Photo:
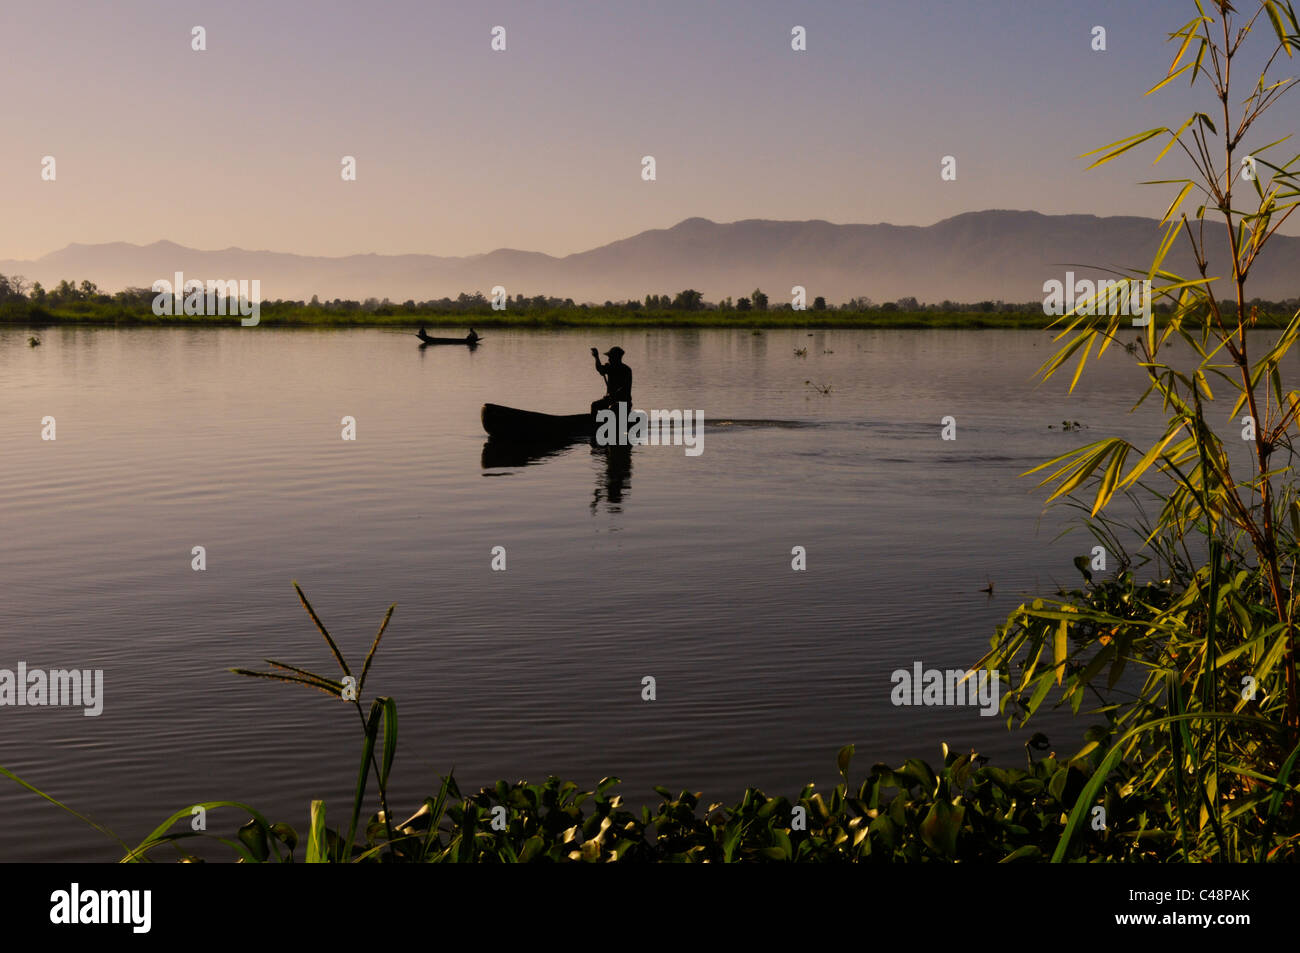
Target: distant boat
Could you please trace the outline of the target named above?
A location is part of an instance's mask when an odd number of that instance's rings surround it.
[[[467,346],[472,348],[477,347],[482,339],[477,337],[471,338],[467,336],[463,338],[431,337],[422,331],[416,333],[417,338],[422,342],[422,346],[431,345],[454,345]]]
[[[481,411],[481,419],[484,430],[491,438],[524,443],[542,443],[589,438],[595,434],[591,413],[568,415],[554,415],[529,411],[493,404],[484,404]]]

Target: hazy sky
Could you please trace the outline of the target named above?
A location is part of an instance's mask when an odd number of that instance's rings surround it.
[[[1194,101],[1184,80],[1143,100],[1174,54],[1166,36],[1196,14],[1191,0],[523,0],[515,2],[188,0],[90,2],[4,0],[0,7],[0,75],[5,93],[0,159],[0,258],[32,258],[74,242],[171,240],[202,248],[246,247],[313,254],[392,253],[474,254],[505,246],[563,255],[697,215],[721,221],[761,218],[928,224],[964,211],[994,208],[1161,216],[1171,195],[1167,187],[1137,186],[1142,179],[1175,177],[1177,169],[1149,166],[1156,149],[1086,174],[1078,154],[1147,127],[1179,124],[1192,109],[1214,106],[1202,89]],[[1275,112],[1268,132],[1300,130],[1299,89]],[[958,181],[940,182],[939,163],[949,153],[957,158]],[[641,156],[656,156],[658,181],[641,181]],[[340,179],[342,156],[357,157],[357,182]],[[1092,26],[1106,27],[1108,51],[1090,50]],[[40,181],[41,160],[56,157],[57,181]],[[807,52],[790,49],[795,24],[807,29]],[[490,30],[505,26],[507,51],[492,52]],[[194,25],[206,28],[206,52],[190,50]]]

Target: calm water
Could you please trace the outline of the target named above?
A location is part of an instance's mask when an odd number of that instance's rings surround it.
[[[381,331],[281,331],[233,328],[221,331],[50,329],[32,350],[25,330],[0,330],[0,667],[104,669],[104,714],[90,719],[77,708],[0,708],[0,763],[135,842],[169,813],[202,799],[243,799],[303,830],[310,798],[325,797],[336,820],[348,803],[357,768],[355,712],[320,693],[227,673],[271,658],[328,672],[334,664],[290,587],[295,578],[358,666],[388,604],[398,605],[366,689],[398,698],[401,729],[394,811],[413,810],[453,765],[463,787],[554,772],[587,784],[614,773],[631,801],[652,800],[655,783],[728,799],[749,784],[793,796],[804,782],[834,783],[836,749],[856,742],[859,768],[912,755],[938,761],[940,741],[1020,760],[1023,741],[974,709],[892,707],[890,673],[901,667],[969,667],[1020,597],[1077,580],[1070,559],[1091,545],[1079,534],[1054,543],[1065,511],[1042,512],[1042,492],[1017,474],[1065,449],[1114,432],[1142,435],[1152,420],[1126,414],[1142,385],[1122,350],[1096,364],[1072,398],[1061,381],[1035,388],[1030,378],[1050,340],[1037,331],[489,332],[481,349],[417,348],[414,338]],[[485,466],[479,406],[488,401],[558,413],[580,412],[601,392],[588,347],[626,349],[638,407],[704,410],[704,454],[691,458],[678,447],[637,447],[623,463],[583,444],[531,465]],[[113,844],[7,780],[0,783],[0,860],[115,859]],[[1083,726],[1044,722],[1060,748],[1074,751]],[[940,441],[942,416],[957,418],[957,441]],[[807,572],[791,571],[791,547],[807,548]],[[1092,433],[1061,434],[1063,417],[1088,423]],[[492,547],[506,547],[507,571],[490,571]],[[56,417],[57,441],[40,440],[41,418]],[[357,418],[357,441],[341,440],[342,416]],[[207,571],[191,570],[193,546],[206,546]],[[644,675],[657,678],[657,701],[641,700]],[[211,829],[231,830],[243,819],[213,814]],[[730,428],[709,424],[727,417],[759,422]]]

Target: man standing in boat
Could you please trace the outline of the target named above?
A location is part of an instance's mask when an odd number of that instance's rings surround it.
[[[607,392],[605,397],[592,403],[591,410],[593,418],[597,412],[603,409],[617,410],[620,403],[627,404],[626,415],[631,413],[631,403],[632,369],[622,361],[624,351],[617,345],[606,352],[610,362],[602,365],[599,359],[601,353],[593,346],[591,352],[595,360],[597,372],[605,378]]]

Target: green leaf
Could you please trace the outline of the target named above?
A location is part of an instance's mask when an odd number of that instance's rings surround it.
[[[0,773],[12,780],[24,788],[34,793],[97,830],[112,838],[125,849],[129,850],[129,845],[109,829],[55,799],[19,777],[7,769],[0,767]]]
[[[1160,225],[1164,225],[1168,221],[1170,217],[1183,201],[1194,186],[1194,182],[1188,181],[1170,205],[1161,220]]]
[[[518,856],[518,861],[521,863],[531,862],[543,854],[545,845],[543,840],[540,836],[534,835],[528,838],[524,843],[523,847]]]
[[[1112,160],[1161,133],[1170,131],[1163,127],[1159,127],[1130,137],[1081,155],[1079,158],[1085,158],[1096,153],[1111,150],[1105,155],[1093,162],[1085,171],[1095,168]]]
[[[184,835],[168,835],[167,833],[173,825],[182,819],[189,821],[194,817],[194,808],[201,808],[206,812],[222,807],[233,807],[252,817],[265,828],[269,828],[269,822],[256,810],[243,802],[229,801],[209,801],[181,809],[172,815],[156,828],[138,845],[122,858],[121,863],[134,863],[144,858],[148,851],[160,843],[178,836],[190,836],[189,831]],[[218,838],[243,854],[247,854],[247,848],[241,843]],[[252,863],[253,859],[250,855],[247,859]]]
[[[277,823],[270,826],[270,831],[275,838],[285,844],[291,852],[296,848],[299,839],[297,833],[292,826],[284,823]]]
[[[306,859],[306,863],[327,863],[329,858],[328,853],[326,831],[326,809],[324,800],[312,800],[310,808],[310,815]]]
[[[1000,863],[1012,863],[1024,861],[1037,861],[1042,859],[1042,852],[1036,845],[1025,845],[1015,850],[1000,861]]]
[[[1157,91],[1175,79],[1183,73],[1192,68],[1194,64],[1190,63],[1170,74],[1163,80],[1147,91],[1144,95],[1149,95]]]
[[[1064,675],[1065,665],[1068,655],[1068,639],[1067,630],[1068,624],[1066,620],[1061,620],[1057,627],[1053,643],[1055,679],[1057,686],[1061,685]]]
[[[847,773],[856,748],[853,744],[848,744],[839,749],[837,756],[837,764],[838,770],[847,783]]]
[[[951,806],[945,799],[936,800],[920,827],[922,839],[928,847],[945,857],[953,857],[956,852],[956,842],[964,817],[964,808]]]
[[[1287,34],[1276,4],[1273,0],[1263,0],[1263,6],[1273,26],[1282,48],[1289,58],[1291,55],[1291,47],[1292,41]]]
[[[598,797],[603,797],[605,791],[611,787],[621,783],[621,778],[610,776],[601,779],[596,786],[596,793]]]
[[[378,733],[380,719],[383,711],[382,699],[376,699],[372,705],[368,719],[366,720],[362,754],[354,795],[353,808],[346,841],[340,844],[341,855],[339,859],[345,862],[350,861],[355,842],[355,837],[364,802],[364,798]]]
[[[238,832],[239,839],[247,848],[252,856],[260,863],[266,861],[269,856],[268,834],[266,828],[255,820],[250,820],[241,826]]]
[[[397,747],[398,731],[396,701],[390,697],[383,697],[376,700],[377,704],[382,702],[384,725],[384,742],[379,779],[379,786],[386,789]]]
[[[1098,792],[1117,763],[1130,740],[1139,735],[1152,732],[1156,728],[1195,719],[1226,721],[1247,723],[1266,731],[1280,734],[1284,731],[1280,724],[1275,724],[1264,718],[1230,713],[1198,711],[1194,713],[1158,718],[1142,723],[1131,729],[1116,741],[1080,793],[1070,813],[1051,859],[1054,864],[1064,861],[1074,834],[1097,799]]]

